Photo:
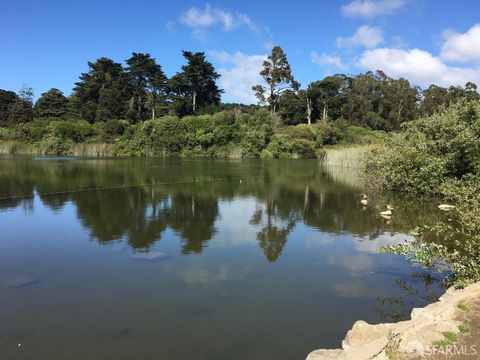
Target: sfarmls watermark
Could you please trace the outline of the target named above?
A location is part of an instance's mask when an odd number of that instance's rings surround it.
[[[442,356],[446,357],[451,356],[456,356],[460,355],[465,356],[476,356],[478,353],[477,349],[477,345],[460,345],[452,344],[430,345],[425,345],[418,341],[412,341],[407,344],[405,349],[407,353],[423,357],[438,356]]]

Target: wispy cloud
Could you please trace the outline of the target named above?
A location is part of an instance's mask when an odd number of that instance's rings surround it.
[[[378,27],[363,25],[358,28],[352,36],[348,37],[337,37],[336,42],[338,47],[347,47],[362,46],[369,49],[374,48],[381,44],[383,41],[383,34],[382,30]]]
[[[259,34],[265,30],[266,28],[252,20],[247,14],[238,12],[234,13],[219,8],[215,8],[207,3],[203,9],[196,7],[192,7],[180,15],[179,22],[182,24],[193,29],[193,35],[200,39],[205,39],[206,29],[216,26],[221,26],[224,32],[229,32],[240,27],[245,27],[254,33]]]
[[[316,64],[328,70],[328,69],[337,68],[344,71],[348,69],[348,65],[344,64],[341,59],[340,57],[326,54],[325,53],[319,54],[315,51],[311,51],[311,59],[312,63]]]
[[[348,17],[375,18],[374,17],[385,15],[389,15],[393,14],[399,10],[407,4],[408,0],[354,0],[348,4],[341,7],[341,12],[343,16]]]

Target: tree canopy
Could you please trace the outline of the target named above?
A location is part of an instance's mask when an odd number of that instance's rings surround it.
[[[280,99],[280,95],[286,90],[291,88],[294,92],[299,89],[300,85],[293,77],[285,52],[278,46],[273,46],[271,53],[263,63],[263,67],[260,74],[268,86],[260,85],[256,85],[251,88],[255,91],[257,97],[261,103],[267,102],[269,105],[272,113],[276,113]]]
[[[68,100],[61,91],[55,88],[53,88],[42,94],[35,104],[34,109],[36,117],[66,118],[69,113],[69,104]]]

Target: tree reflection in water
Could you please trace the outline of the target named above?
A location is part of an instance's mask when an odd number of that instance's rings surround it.
[[[411,310],[414,306],[421,307],[438,300],[438,293],[435,288],[441,285],[441,279],[427,272],[413,272],[409,281],[399,278],[395,280],[396,285],[402,290],[403,296],[381,296],[377,298],[377,310],[381,317],[387,322],[395,322],[410,319]]]
[[[434,221],[432,214],[425,210],[425,204],[422,199],[401,197],[396,194],[376,194],[369,197],[369,207],[362,211],[358,201],[358,195],[363,188],[361,182],[355,181],[352,174],[347,174],[348,181],[339,181],[342,177],[337,170],[333,172],[326,170],[316,161],[274,161],[270,162],[254,161],[198,161],[182,162],[178,160],[145,159],[48,160],[36,161],[28,156],[18,161],[3,157],[0,172],[0,197],[22,194],[26,197],[0,201],[0,208],[10,208],[22,205],[34,212],[32,198],[34,194],[55,193],[39,197],[43,204],[58,212],[69,201],[76,207],[78,217],[84,227],[89,229],[92,238],[103,244],[124,239],[134,250],[147,251],[155,242],[160,240],[163,232],[170,227],[183,241],[182,254],[200,253],[216,233],[215,224],[219,216],[218,203],[238,197],[253,196],[259,205],[251,216],[250,226],[260,227],[257,237],[260,247],[269,261],[276,261],[288,240],[289,234],[299,221],[312,228],[331,233],[348,232],[361,237],[376,238],[385,232],[406,232],[418,224]],[[197,180],[193,183],[157,185],[95,191],[74,192],[70,190],[112,187],[123,185],[177,182],[182,180]],[[386,224],[376,213],[388,202],[396,205],[395,215],[391,224]],[[234,177],[242,177],[246,181],[240,182]]]

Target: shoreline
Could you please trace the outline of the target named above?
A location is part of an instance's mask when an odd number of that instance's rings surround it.
[[[445,341],[446,334],[454,334],[458,336],[461,332],[459,328],[463,323],[457,319],[462,310],[462,304],[471,302],[480,299],[480,281],[461,289],[449,288],[437,301],[422,308],[414,308],[411,313],[411,319],[395,323],[382,323],[373,325],[361,320],[355,322],[352,329],[348,331],[340,349],[317,349],[308,354],[306,360],[361,360],[374,359],[378,360],[399,359],[416,357],[440,355],[445,356],[446,346],[455,346]]]

